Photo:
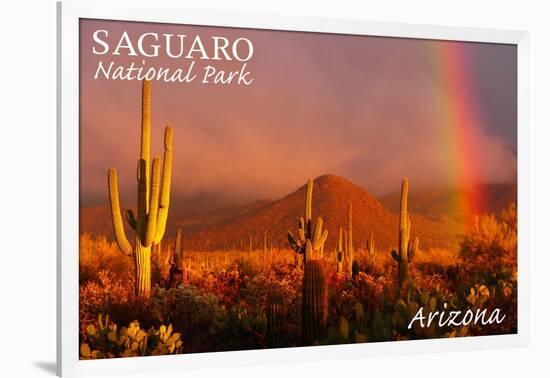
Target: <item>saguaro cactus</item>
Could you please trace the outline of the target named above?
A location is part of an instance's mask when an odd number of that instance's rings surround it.
[[[401,193],[399,229],[399,243],[398,252],[392,250],[392,256],[398,264],[399,283],[401,287],[408,279],[409,267],[409,263],[411,263],[418,248],[419,238],[415,237],[414,241],[410,241],[411,223],[407,208],[408,204],[408,181],[406,177],[402,182]]]
[[[142,81],[142,105],[141,144],[137,170],[138,191],[137,210],[137,219],[131,209],[127,211],[126,215],[128,223],[135,232],[134,242],[133,246],[126,236],[121,215],[119,198],[117,172],[115,168],[110,168],[108,172],[108,182],[111,213],[115,237],[120,250],[125,254],[134,258],[135,268],[135,291],[137,296],[142,299],[150,298],[151,280],[151,247],[161,241],[164,236],[169,206],[172,159],[172,146],[173,132],[171,127],[166,127],[164,135],[164,162],[161,169],[161,161],[159,157],[154,157],[150,168],[151,161],[150,154],[150,140],[151,128],[150,107],[151,85],[150,81]]]
[[[304,265],[315,255],[320,255],[328,235],[328,231],[323,229],[323,220],[319,216],[313,231],[312,218],[312,203],[313,181],[309,178],[307,185],[305,204],[305,217],[300,217],[298,227],[298,237],[296,240],[291,231],[288,231],[287,235],[290,246],[295,252],[304,256]]]
[[[320,341],[325,335],[328,313],[328,288],[325,268],[321,260],[311,260],[306,263],[304,274],[302,293],[302,328],[304,343],[309,346],[316,341]]]
[[[367,248],[367,253],[369,257],[372,257],[375,253],[375,246],[374,235],[372,231],[371,233],[370,240],[367,240],[366,246]]]
[[[340,227],[339,236],[338,248],[336,252],[336,259],[337,273],[342,273],[343,269],[344,258],[343,243],[343,231],[342,227]]]
[[[171,247],[165,248],[162,241],[152,246],[151,256],[152,264],[152,285],[157,284],[162,287],[166,286],[168,282],[169,276],[169,272],[171,265],[172,252]]]
[[[279,346],[281,343],[281,337],[283,330],[284,325],[286,321],[287,311],[284,299],[282,295],[274,293],[268,297],[266,314],[267,320],[267,336],[270,346]]]
[[[351,277],[352,274],[354,258],[353,235],[352,211],[352,204],[350,201],[348,204],[348,222],[347,241],[346,239],[347,245],[347,252],[346,256],[348,272]]]
[[[169,261],[170,266],[169,275],[169,288],[176,288],[183,280],[184,269],[183,250],[183,231],[180,229],[177,230],[176,238],[174,244],[174,248]]]

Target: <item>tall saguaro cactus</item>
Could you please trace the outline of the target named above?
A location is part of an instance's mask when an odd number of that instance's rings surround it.
[[[135,292],[139,299],[146,300],[150,297],[151,281],[151,248],[162,240],[165,232],[169,206],[172,159],[172,148],[173,132],[171,127],[166,127],[164,135],[164,162],[161,168],[161,161],[159,157],[154,157],[151,164],[150,151],[151,119],[150,113],[151,81],[142,81],[142,109],[140,156],[138,160],[137,175],[138,198],[137,203],[137,219],[131,209],[126,212],[127,221],[135,233],[133,246],[129,241],[124,230],[120,207],[117,172],[115,168],[110,168],[108,172],[108,183],[111,214],[116,240],[120,250],[125,254],[134,258],[135,266]]]
[[[302,291],[302,330],[304,343],[308,345],[321,340],[324,336],[326,330],[328,314],[328,288],[326,272],[322,261],[313,259],[307,262],[305,266]]]
[[[408,279],[409,265],[413,260],[419,244],[419,238],[415,237],[414,241],[410,241],[411,222],[407,207],[408,207],[408,179],[404,178],[402,183],[401,192],[400,210],[399,229],[399,243],[398,252],[392,249],[392,257],[398,262],[399,282],[401,288]]]
[[[353,232],[352,209],[352,204],[351,200],[348,204],[348,222],[347,241],[346,239],[347,247],[347,254],[346,256],[348,272],[351,277],[352,274],[354,257],[353,236]]]
[[[291,231],[288,231],[287,235],[290,246],[295,252],[304,256],[304,265],[312,258],[314,254],[320,255],[328,235],[328,231],[323,229],[323,221],[321,217],[318,217],[314,230],[312,223],[312,203],[313,181],[309,178],[307,186],[305,201],[305,217],[300,217],[298,227],[298,237],[296,240]]]

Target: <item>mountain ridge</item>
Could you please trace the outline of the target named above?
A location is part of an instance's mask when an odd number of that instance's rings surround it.
[[[336,247],[340,227],[347,228],[347,205],[351,200],[353,208],[354,242],[356,248],[363,247],[372,232],[378,247],[388,248],[397,244],[398,217],[392,214],[373,196],[358,186],[341,177],[333,175],[324,175],[314,179],[313,198],[313,217],[315,222],[319,216],[323,218],[325,228],[329,230],[326,247],[332,249]],[[263,233],[267,230],[268,245],[287,249],[286,232],[296,230],[298,217],[303,216],[306,186],[305,184],[289,194],[231,221],[209,227],[187,235],[187,245],[193,249],[222,249],[226,248],[249,249],[252,240],[252,249],[263,249]],[[451,244],[446,239],[449,234],[445,227],[416,214],[411,214],[412,226],[412,233],[424,240],[424,246],[446,246]]]
[[[304,215],[305,184],[277,200],[258,200],[247,204],[227,207],[185,217],[171,212],[168,220],[167,239],[171,239],[179,227],[184,231],[186,248],[196,250],[229,249],[249,249],[252,239],[252,249],[263,249],[263,234],[267,230],[268,247],[272,245],[277,248],[287,248],[286,232],[290,230],[295,233],[298,218]],[[313,216],[315,223],[320,215],[323,219],[324,226],[329,232],[326,247],[333,250],[336,246],[340,227],[347,228],[347,205],[351,200],[353,208],[354,240],[355,248],[363,248],[372,231],[377,247],[385,249],[393,248],[397,245],[399,196],[398,192],[378,199],[357,185],[340,176],[325,174],[314,179],[313,198]],[[451,214],[446,213],[445,205],[451,196],[444,191],[433,190],[429,195],[423,190],[415,190],[412,182],[409,197],[409,210],[411,214],[412,236],[420,236],[420,249],[433,247],[446,248],[455,244],[457,236],[462,232],[462,227]],[[110,240],[113,236],[110,213],[107,205],[81,209],[81,232],[105,236]],[[485,198],[493,206],[502,207],[504,203],[514,198],[513,190],[505,187],[500,188]]]

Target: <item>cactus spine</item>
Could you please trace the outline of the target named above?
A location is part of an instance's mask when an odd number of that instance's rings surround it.
[[[111,216],[116,240],[120,250],[126,255],[134,257],[135,267],[135,291],[138,298],[145,300],[150,297],[151,281],[151,247],[159,243],[164,235],[168,213],[170,192],[173,132],[171,127],[166,127],[164,137],[164,163],[161,170],[161,161],[159,157],[154,157],[150,169],[150,130],[151,126],[150,107],[151,85],[150,81],[142,81],[142,108],[141,137],[140,155],[138,161],[137,175],[138,187],[137,219],[131,209],[126,212],[127,221],[135,232],[134,245],[131,244],[126,236],[121,215],[119,199],[117,172],[115,168],[110,168],[108,172],[108,181]]]
[[[328,289],[325,269],[321,260],[311,260],[306,263],[304,274],[302,293],[302,328],[304,343],[308,345],[321,340],[324,336],[326,328],[328,313]]]
[[[328,231],[323,229],[323,221],[321,217],[318,217],[314,230],[312,223],[312,203],[313,181],[309,178],[307,185],[305,201],[305,217],[300,217],[298,227],[298,237],[296,240],[291,231],[288,231],[287,236],[290,246],[297,254],[303,255],[304,265],[306,264],[308,260],[320,255],[324,247],[324,244],[328,236]]]
[[[392,249],[392,257],[398,262],[399,285],[402,287],[408,279],[409,269],[409,265],[413,260],[419,244],[419,238],[415,237],[414,241],[410,241],[411,223],[407,208],[408,206],[408,179],[404,178],[402,183],[401,192],[400,210],[399,229],[399,243],[398,252]]]

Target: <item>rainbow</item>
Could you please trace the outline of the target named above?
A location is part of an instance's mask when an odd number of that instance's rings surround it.
[[[462,216],[465,221],[481,211],[481,201],[483,194],[479,185],[479,175],[476,154],[473,150],[476,136],[479,135],[480,119],[475,101],[474,91],[472,89],[473,80],[469,64],[469,58],[466,46],[463,42],[441,41],[435,41],[430,44],[434,57],[435,68],[441,91],[440,95],[436,94],[438,118],[440,124],[445,155],[448,159],[447,164],[449,168],[447,178],[453,187],[460,188],[459,193],[454,200],[453,206],[456,213]]]

